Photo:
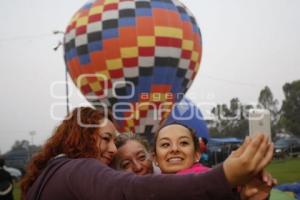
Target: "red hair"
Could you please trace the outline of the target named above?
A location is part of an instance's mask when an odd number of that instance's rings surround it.
[[[110,116],[105,116],[105,113],[103,111],[94,109],[89,107],[81,107],[73,110],[62,122],[56,129],[51,137],[47,141],[44,145],[40,152],[37,153],[32,159],[27,167],[26,174],[21,181],[21,185],[22,197],[24,197],[29,189],[41,173],[46,166],[48,161],[52,158],[60,154],[64,154],[70,158],[97,158],[100,152],[99,148],[97,145],[99,138],[99,127],[100,121],[106,117],[111,120]]]

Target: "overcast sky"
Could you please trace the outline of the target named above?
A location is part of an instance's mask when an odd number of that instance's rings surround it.
[[[203,56],[200,71],[187,95],[197,103],[228,103],[231,98],[237,97],[244,103],[256,102],[260,91],[264,86],[268,85],[277,99],[282,100],[283,96],[282,87],[284,83],[300,79],[300,11],[300,0],[181,0],[194,14],[200,26],[203,38]],[[9,150],[14,141],[24,139],[31,140],[30,132],[35,130],[34,143],[39,144],[49,137],[53,128],[65,114],[64,99],[64,85],[59,82],[64,81],[64,64],[62,56],[62,47],[56,53],[53,49],[63,35],[52,35],[53,30],[64,30],[71,17],[86,1],[82,0],[3,0],[0,9],[0,70],[0,87],[1,95],[0,114],[0,149],[2,153]],[[72,108],[86,103],[72,85],[70,101]]]

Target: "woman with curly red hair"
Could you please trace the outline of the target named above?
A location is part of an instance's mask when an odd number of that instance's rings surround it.
[[[239,195],[231,189],[238,185],[245,183],[255,176],[263,168],[270,162],[273,152],[273,145],[269,144],[266,138],[262,135],[257,136],[252,140],[245,143],[221,165],[204,174],[198,174],[177,176],[169,175],[159,175],[139,176],[132,173],[127,173],[113,170],[108,166],[111,162],[116,150],[114,142],[116,135],[116,129],[112,122],[112,119],[102,111],[87,107],[75,109],[56,129],[54,133],[46,143],[38,154],[33,158],[28,167],[26,176],[23,179],[21,184],[22,192],[22,198],[32,200],[51,200],[55,199],[72,200],[98,199],[113,200],[133,200],[142,199],[161,200],[170,199],[174,200],[191,199],[238,199]]]
[[[37,178],[47,166],[48,162],[54,158],[65,157],[74,159],[79,158],[95,158],[101,161],[102,163],[107,165],[111,163],[113,156],[116,151],[114,140],[116,136],[116,131],[115,127],[111,121],[111,116],[107,120],[104,111],[92,109],[91,107],[76,108],[56,129],[54,134],[48,140],[40,152],[36,154],[28,166],[26,175],[21,182],[21,187],[23,194],[26,194]]]

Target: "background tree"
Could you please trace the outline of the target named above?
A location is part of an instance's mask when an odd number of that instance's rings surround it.
[[[258,104],[259,102],[258,108],[261,108],[266,109],[270,111],[271,119],[271,131],[273,134],[279,131],[279,126],[278,128],[277,124],[280,118],[280,113],[278,108],[278,104],[279,104],[278,100],[274,98],[273,94],[268,86],[265,86],[265,88],[261,90],[260,95],[259,93]]]
[[[244,106],[240,101],[238,98],[234,98],[230,100],[230,104],[229,107],[225,104],[220,105],[220,104],[213,108],[211,112],[216,116],[218,120],[215,122],[214,126],[210,126],[210,133],[212,137],[232,137],[243,138],[247,135],[249,134],[249,126],[247,118],[244,117],[244,112],[247,112],[247,109],[249,109],[249,106]],[[212,124],[214,123],[209,123]]]
[[[300,80],[298,80],[291,83],[286,83],[283,87],[284,94],[285,96],[285,100],[283,100],[282,109],[281,107],[282,116],[280,120],[281,123],[287,131],[299,136],[300,136]]]
[[[23,149],[28,149],[30,145],[30,142],[27,140],[20,140],[22,141],[16,140],[12,147],[12,150]]]
[[[211,113],[216,116],[216,120],[213,126],[213,127],[210,128],[210,133],[212,137],[225,137],[229,135],[226,135],[226,130],[225,130],[228,125],[228,121],[226,119],[225,121],[223,116],[224,116],[228,115],[229,111],[229,109],[226,104],[218,104],[217,106],[212,109]]]
[[[273,94],[268,86],[265,86],[265,88],[261,90],[258,101],[260,105],[258,106],[264,106],[262,107],[270,111],[272,123],[274,125],[278,122],[279,118],[279,114],[278,105],[279,104],[278,100],[273,97]]]

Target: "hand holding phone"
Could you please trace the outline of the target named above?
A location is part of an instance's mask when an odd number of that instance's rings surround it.
[[[250,109],[249,112],[249,134],[250,136],[254,136],[255,134],[260,133],[267,135],[271,141],[271,120],[270,113],[268,110],[264,109]]]

